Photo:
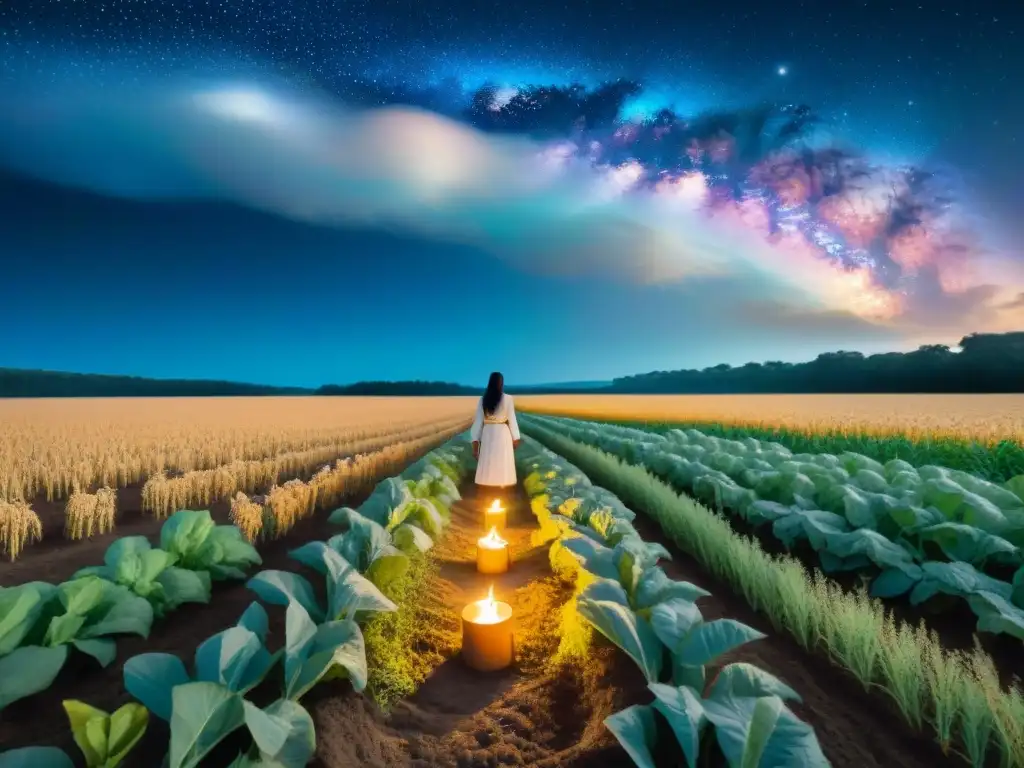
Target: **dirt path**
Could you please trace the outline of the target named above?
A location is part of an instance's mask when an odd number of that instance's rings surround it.
[[[380,714],[365,697],[334,697],[308,703],[318,727],[318,768],[340,768],[357,765],[367,768],[436,767],[471,768],[502,765],[551,767],[627,766],[632,763],[601,723],[608,714],[647,698],[643,678],[630,660],[611,648],[597,648],[585,665],[550,665],[558,644],[559,610],[572,595],[571,588],[551,576],[547,545],[532,547],[530,537],[537,525],[521,488],[502,494],[509,513],[509,527],[503,535],[513,551],[513,566],[507,574],[490,578],[475,572],[475,541],[483,535],[482,512],[494,496],[468,488],[464,500],[454,506],[451,525],[434,553],[439,566],[433,593],[446,614],[434,631],[461,633],[458,617],[463,606],[484,596],[492,583],[496,598],[511,603],[516,617],[517,662],[508,670],[487,674],[473,672],[455,654],[438,666],[414,695],[396,705],[389,715]],[[459,648],[457,636],[449,646]]]

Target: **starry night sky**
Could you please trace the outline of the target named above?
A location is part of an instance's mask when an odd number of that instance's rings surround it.
[[[478,381],[495,367],[516,383],[597,379],[643,371],[770,359],[797,360],[839,348],[875,351],[954,341],[968,331],[1024,328],[1024,100],[1017,81],[1024,68],[1024,9],[1011,2],[537,2],[282,2],[229,0],[8,0],[0,6],[0,252],[8,289],[0,306],[0,365],[306,385],[383,377]]]

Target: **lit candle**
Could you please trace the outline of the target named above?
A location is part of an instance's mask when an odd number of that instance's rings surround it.
[[[478,540],[477,557],[477,571],[484,574],[499,574],[507,572],[510,566],[510,554],[507,541],[501,538],[496,528],[492,527],[488,535]]]
[[[503,532],[507,526],[506,510],[503,508],[499,499],[495,499],[485,513],[485,530],[496,529]]]
[[[514,657],[514,644],[512,614],[512,607],[507,603],[494,600],[492,584],[486,598],[469,604],[462,611],[462,657],[471,668],[484,672],[502,669],[510,665]]]

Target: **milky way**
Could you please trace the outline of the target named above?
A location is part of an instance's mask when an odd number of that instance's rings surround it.
[[[743,230],[768,248],[730,242],[730,262],[744,261],[817,295],[824,305],[884,323],[901,318],[918,326],[966,322],[1000,328],[1016,322],[1020,284],[1012,254],[1000,249],[1015,225],[1000,213],[1020,203],[1023,107],[1011,95],[1010,72],[1023,69],[1018,17],[981,2],[947,4],[942,8],[863,1],[846,10],[822,8],[820,3],[736,3],[680,9],[664,4],[509,4],[335,3],[87,1],[33,3],[17,0],[0,9],[3,79],[11,103],[25,105],[21,130],[45,112],[38,99],[77,83],[121,89],[136,84],[156,94],[160,79],[191,76],[248,90],[214,89],[211,103],[225,118],[259,123],[261,89],[277,85],[296,98],[365,109],[408,103],[472,126],[489,143],[515,137],[530,141],[527,154],[576,179],[585,168],[586,184],[538,191],[559,201],[542,221],[525,201],[521,178],[501,170],[483,171],[515,188],[498,196],[508,211],[530,211],[539,232],[582,226],[571,197],[616,199],[619,211],[646,234],[622,238],[618,257],[601,250],[597,262],[626,258],[673,279],[701,267],[718,272],[724,261],[696,243],[692,215],[712,226],[707,235]],[[461,196],[478,185],[451,181],[461,173],[423,165],[438,140],[471,145],[478,140],[412,118],[393,126],[394,145],[374,144],[383,164],[401,146],[419,146],[402,169],[380,175],[419,191],[407,197],[409,205],[424,204],[423,183]],[[291,124],[275,146],[316,150],[317,162],[327,164],[330,151],[301,131],[337,131],[324,121]],[[278,212],[313,218],[325,203],[311,175],[294,174],[295,193],[309,208]],[[491,234],[490,249],[501,250],[511,237],[494,210],[479,202],[469,206]],[[269,207],[252,167],[244,180],[232,170],[233,194]],[[82,158],[97,147],[83,144],[78,177],[58,179],[103,187]],[[451,234],[459,204],[421,227]],[[140,144],[163,146],[138,115],[130,128]],[[489,145],[478,156],[505,169],[506,150]],[[210,186],[210,167],[203,167],[184,187]],[[165,185],[169,171],[163,167],[138,183]],[[339,160],[337,180],[357,171]],[[8,119],[6,136],[14,143],[21,135]],[[672,229],[687,225],[689,241],[678,240]],[[670,249],[672,259],[640,257]],[[31,173],[31,152],[16,160]],[[89,110],[64,114],[79,122]],[[965,167],[970,184],[953,167]]]

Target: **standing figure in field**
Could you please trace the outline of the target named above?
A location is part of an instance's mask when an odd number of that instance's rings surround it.
[[[517,481],[513,450],[519,446],[521,440],[512,397],[503,393],[503,375],[495,371],[490,376],[486,390],[479,402],[471,431],[471,436],[474,456],[479,460],[474,482],[479,486],[502,487],[514,486]]]

